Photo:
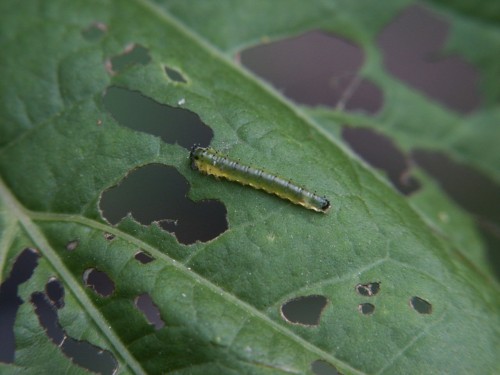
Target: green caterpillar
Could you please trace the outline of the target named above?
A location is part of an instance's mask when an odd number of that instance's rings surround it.
[[[228,158],[211,148],[193,147],[190,154],[191,165],[192,169],[197,170],[205,174],[219,177],[258,189],[265,191],[314,211],[326,213],[330,207],[330,202],[326,197],[322,197],[275,175],[269,173],[262,170],[241,164]]]

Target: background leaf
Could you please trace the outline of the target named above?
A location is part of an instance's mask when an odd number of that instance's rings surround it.
[[[448,48],[470,58],[481,70],[486,107],[464,119],[389,76],[383,69],[374,39],[383,26],[409,3],[396,1],[384,5],[355,2],[279,2],[77,1],[70,3],[55,1],[2,2],[0,31],[2,78],[0,82],[0,185],[1,215],[0,270],[2,277],[0,308],[5,315],[8,306],[18,304],[10,326],[2,318],[2,332],[15,336],[14,357],[3,356],[12,348],[3,343],[1,369],[12,373],[85,372],[226,374],[317,373],[320,366],[343,373],[498,373],[499,333],[498,286],[484,258],[481,240],[472,228],[471,217],[451,203],[425,174],[421,176],[426,188],[421,195],[407,199],[395,191],[382,176],[349,151],[338,136],[340,124],[363,125],[391,135],[405,151],[417,146],[444,152],[479,169],[498,182],[498,154],[492,146],[499,91],[493,81],[498,30],[494,24],[483,26],[444,8],[439,11],[452,21],[454,33]],[[305,109],[290,102],[230,58],[237,50],[261,40],[293,35],[313,28],[321,28],[357,42],[367,54],[361,74],[377,83],[384,91],[384,110],[376,116],[329,109]],[[333,209],[325,215],[312,212],[251,189],[201,175],[189,169],[189,145],[145,127],[124,124],[107,100],[118,87],[133,98],[144,97],[153,108],[181,108],[198,116],[207,137],[201,140],[241,161],[276,173],[328,196]],[[133,214],[113,225],[103,218],[101,197],[151,164],[167,169],[182,193],[165,192],[171,199],[156,205],[168,207],[162,221],[143,223]],[[184,243],[177,229],[198,222],[203,228],[215,221],[213,214],[194,210],[209,202],[218,205],[227,226],[217,238]],[[307,324],[288,315],[287,308],[303,301],[315,301],[317,319]],[[135,305],[145,295],[150,297],[162,324],[154,325]],[[106,294],[90,280],[91,274],[109,278]],[[167,132],[181,120],[172,116],[158,125]],[[33,271],[21,279],[16,271],[27,261]],[[451,218],[445,225],[434,219],[444,210]],[[194,209],[186,216],[177,216],[180,204]],[[59,283],[64,291],[63,297],[50,290]],[[139,252],[152,261],[140,261]],[[91,360],[80,359],[84,351]]]

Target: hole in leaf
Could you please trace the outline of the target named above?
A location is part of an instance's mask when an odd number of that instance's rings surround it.
[[[148,253],[144,251],[140,251],[135,254],[135,259],[142,263],[142,264],[146,264],[152,262],[155,258]]]
[[[288,301],[281,306],[281,315],[286,321],[291,323],[312,326],[319,324],[321,315],[323,310],[327,304],[328,300],[323,295],[310,295],[308,296],[303,296],[292,299]]]
[[[64,339],[64,333],[58,323],[56,310],[55,310],[53,305],[49,302],[44,293],[40,292],[34,292],[31,296],[31,301],[35,308],[35,313],[37,314],[40,324],[45,330],[47,335],[55,345],[60,346]]]
[[[105,272],[99,271],[95,268],[91,268],[84,271],[83,278],[84,284],[88,287],[92,288],[96,293],[103,297],[109,297],[114,291],[115,287],[114,283]]]
[[[443,190],[460,206],[472,214],[477,226],[485,241],[491,266],[497,275],[500,279],[500,254],[498,250],[500,245],[500,209],[500,186],[488,176],[469,166],[455,162],[442,153],[420,150],[416,150],[411,154],[415,162],[436,179]],[[445,212],[440,220],[447,220]]]
[[[150,164],[132,171],[119,185],[104,192],[101,197],[100,206],[104,216],[110,223],[115,224],[129,213],[141,224],[146,225],[156,222],[164,229],[174,234],[180,243],[191,244],[197,241],[205,242],[211,240],[226,231],[228,227],[225,207],[220,201],[210,200],[194,202],[187,198],[188,184],[184,177],[175,168],[156,164]]]
[[[115,374],[118,366],[118,363],[110,351],[102,349],[85,341],[76,340],[67,336],[61,348],[62,352],[72,360],[72,362],[79,366],[96,373],[105,375],[108,374]]]
[[[159,309],[153,301],[149,294],[145,293],[136,297],[135,302],[135,306],[143,313],[147,320],[150,324],[154,325],[155,329],[158,330],[164,327],[165,323],[161,318]]]
[[[373,304],[369,303],[363,303],[358,305],[358,309],[361,313],[365,315],[370,315],[374,313],[375,307]]]
[[[319,32],[310,32],[301,36],[261,45],[244,50],[241,54],[241,61],[244,66],[269,82],[286,96],[299,103],[314,106],[322,105],[333,106],[350,110],[362,110],[369,113],[376,113],[382,106],[382,91],[372,83],[358,76],[359,71],[363,64],[364,56],[361,48],[335,35]]]
[[[109,61],[110,66],[108,68],[111,74],[116,74],[129,67],[140,64],[141,65],[147,65],[151,60],[148,49],[138,44],[130,44],[125,48],[123,53],[119,55],[113,56]]]
[[[114,240],[116,236],[113,234],[106,232],[103,234],[105,239],[109,241],[110,241]]]
[[[86,341],[78,341],[68,336],[61,326],[59,322],[57,311],[43,292],[36,292],[31,295],[31,301],[35,308],[35,312],[41,325],[49,338],[54,344],[58,346],[65,355],[70,358],[73,363],[88,370],[101,374],[112,374],[116,371],[118,364],[116,360],[110,352],[91,344]]]
[[[187,81],[182,74],[182,73],[175,69],[165,66],[165,71],[169,79],[175,82],[183,83],[187,83]]]
[[[363,296],[373,296],[377,294],[380,290],[380,282],[371,282],[373,283],[361,284],[357,284],[355,288],[358,293]]]
[[[395,188],[403,194],[408,195],[419,189],[420,185],[417,180],[410,175],[410,165],[409,160],[403,152],[398,149],[391,139],[370,129],[360,128],[352,128],[344,127],[342,130],[342,137],[356,153],[368,163],[374,167],[383,170]]]
[[[451,109],[464,113],[468,113],[479,107],[481,99],[478,86],[479,74],[473,67],[457,56],[446,56],[443,50],[449,29],[448,22],[421,6],[409,6],[399,16],[382,31],[378,39],[378,44],[381,48],[384,56],[384,62],[387,70],[396,77],[430,97]]]
[[[48,282],[46,285],[46,294],[56,308],[60,309],[64,307],[64,289],[60,281],[53,277]]]
[[[141,94],[140,92],[112,86],[107,89],[103,98],[103,103],[106,109],[113,117],[118,122],[122,125],[138,131],[146,132],[155,136],[161,137],[164,142],[171,144],[178,144],[187,149],[190,150],[193,144],[198,144],[202,146],[207,146],[213,137],[213,133],[210,127],[203,123],[197,114],[186,109],[173,107],[159,103]]]
[[[73,241],[69,241],[66,245],[66,249],[69,251],[72,251],[76,249],[78,247],[79,243],[79,241],[77,240],[71,240]]]
[[[323,360],[317,360],[311,363],[311,369],[315,375],[344,375],[336,369],[336,367],[327,362]]]
[[[13,363],[15,356],[15,348],[14,325],[18,308],[24,302],[18,295],[18,286],[29,280],[33,273],[38,263],[39,254],[35,249],[25,248],[15,260],[9,275],[0,286],[0,362],[7,363]]]
[[[475,215],[483,217],[487,220],[500,224],[500,209],[500,186],[484,174],[474,169],[463,164],[459,164],[455,162],[442,153],[421,150],[417,150],[412,153],[412,157],[416,163],[428,172],[432,177],[436,179],[448,195],[457,203],[466,210]]]
[[[432,306],[429,302],[419,297],[415,296],[410,299],[410,306],[416,311],[421,314],[431,314],[432,312]]]
[[[107,31],[107,25],[101,22],[95,22],[85,29],[82,32],[83,37],[87,40],[93,42],[99,40]]]

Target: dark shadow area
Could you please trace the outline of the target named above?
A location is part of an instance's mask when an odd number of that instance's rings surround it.
[[[137,309],[144,315],[148,322],[154,326],[157,331],[165,326],[164,322],[161,318],[160,311],[148,293],[144,293],[136,297],[134,302]]]
[[[416,311],[421,314],[431,314],[432,312],[432,306],[429,302],[419,297],[415,296],[410,299],[410,307],[414,309]]]
[[[315,375],[344,375],[336,369],[336,367],[327,362],[323,360],[317,360],[311,363],[311,369]]]
[[[96,22],[87,27],[86,29],[82,30],[82,36],[87,40],[93,42],[97,41],[102,38],[107,31],[107,25],[101,22]]]
[[[135,259],[141,263],[144,264],[146,264],[151,262],[156,259],[148,253],[143,251],[140,251],[135,254]]]
[[[44,329],[50,340],[57,346],[58,346],[65,355],[70,358],[73,363],[95,373],[102,374],[114,374],[117,368],[118,364],[113,355],[108,351],[93,345],[86,341],[78,341],[68,336],[59,323],[57,309],[50,301],[44,293],[40,292],[36,292],[31,295],[31,301],[35,308],[35,312],[38,317],[40,324]]]
[[[488,251],[488,256],[492,263],[496,276],[500,279],[500,186],[491,179],[473,168],[455,162],[442,153],[420,150],[414,150],[412,154],[412,159],[435,179],[437,180],[441,187],[455,202],[474,216],[479,230],[484,236]]]
[[[363,304],[359,304],[358,307],[359,312],[363,314],[364,315],[369,315],[373,314],[375,310],[375,306],[373,304],[369,303],[361,303]]]
[[[213,132],[210,127],[203,123],[197,114],[186,109],[173,107],[159,103],[141,94],[140,92],[112,86],[107,89],[103,98],[103,103],[106,109],[120,125],[139,131],[151,134],[155,136],[161,137],[164,142],[171,144],[178,144],[189,150],[195,144],[207,147],[213,137]]]
[[[396,189],[404,195],[409,195],[419,189],[420,185],[418,181],[410,175],[410,163],[407,157],[395,144],[391,139],[370,129],[362,128],[355,128],[343,127],[342,132],[342,137],[357,154],[370,165],[385,172],[388,178]]]
[[[165,66],[165,72],[168,78],[173,81],[179,83],[187,83],[187,81],[183,75],[182,74],[182,73],[175,69],[167,66]]]
[[[18,295],[18,287],[23,283],[29,280],[38,264],[39,253],[33,249],[27,248],[22,251],[13,264],[10,274],[0,286],[0,362],[7,363],[13,363],[15,358],[15,345],[14,326],[16,315],[20,305],[24,302]]]
[[[194,202],[187,198],[189,185],[185,179],[175,168],[157,164],[150,164],[132,171],[119,185],[104,192],[101,197],[100,206],[104,216],[111,224],[116,224],[129,213],[141,224],[146,225],[156,222],[164,229],[174,234],[180,243],[191,244],[197,241],[206,242],[211,240],[218,236],[228,229],[225,206],[221,202],[214,200],[207,200]]]
[[[373,296],[379,293],[380,289],[380,282],[371,282],[373,283],[361,284],[357,284],[355,288],[358,294],[369,297]]]
[[[94,268],[91,268],[84,271],[83,277],[84,285],[92,289],[98,294],[103,297],[109,297],[114,292],[115,288],[114,282],[111,279],[106,273],[98,270]]]
[[[109,65],[108,69],[112,74],[116,74],[120,72],[125,69],[134,65],[147,65],[151,60],[148,49],[138,44],[131,44],[127,46],[122,54],[111,57],[109,61],[110,67]]]
[[[282,316],[286,321],[291,323],[312,326],[319,325],[321,315],[328,302],[326,297],[319,295],[310,295],[308,296],[303,296],[292,299],[288,301],[281,306],[281,312]]]
[[[358,73],[364,61],[364,53],[361,48],[345,40],[334,35],[320,32],[310,32],[301,36],[261,45],[244,50],[241,54],[241,62],[247,68],[270,83],[287,97],[298,103],[312,106],[323,105],[351,110],[359,110],[369,113],[376,113],[382,106],[383,102],[382,91],[372,83],[359,77]]]
[[[386,69],[393,75],[404,82],[445,106],[461,113],[469,113],[480,106],[481,100],[478,83],[479,75],[475,68],[457,56],[445,56],[442,50],[445,44],[449,28],[448,22],[421,6],[409,6],[399,16],[382,31],[378,38],[378,44],[382,51]]]

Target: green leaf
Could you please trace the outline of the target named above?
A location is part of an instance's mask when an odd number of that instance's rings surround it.
[[[358,41],[373,60],[377,53],[371,37],[407,2],[368,5],[360,2],[290,2],[244,1],[238,2],[64,1],[1,2],[0,42],[2,47],[0,90],[0,272],[1,276],[0,309],[6,310],[8,294],[19,308],[3,332],[12,333],[15,339],[14,360],[1,359],[0,370],[8,373],[113,372],[121,373],[244,374],[314,373],[317,367],[335,368],[343,374],[378,373],[497,373],[500,338],[498,286],[484,266],[477,267],[455,246],[458,241],[435,232],[436,223],[422,218],[419,210],[434,198],[425,198],[417,209],[342,145],[328,128],[319,125],[310,113],[292,104],[228,57],[240,47],[264,38],[291,35],[314,27],[339,32]],[[188,109],[213,130],[212,147],[226,150],[231,157],[289,178],[329,197],[333,207],[328,214],[319,214],[249,188],[203,176],[189,168],[188,149],[140,129],[129,129],[110,115],[102,98],[110,86],[132,90],[163,105]],[[226,209],[228,229],[213,240],[184,245],[158,224],[142,225],[130,216],[113,226],[101,216],[100,196],[136,169],[152,163],[175,167],[185,180],[191,204],[201,204],[206,200],[220,200]],[[399,105],[395,116],[404,121],[416,97],[423,116],[452,122],[456,118],[395,83],[372,63],[368,64],[390,101]],[[317,310],[317,324],[298,324],[283,309],[313,296],[327,302]],[[165,326],[157,330],[135,305],[138,297],[149,294]],[[113,282],[109,297],[89,288],[88,275],[93,269],[103,273]],[[465,151],[447,143],[441,147],[475,164],[481,151],[474,145]],[[373,120],[355,115],[390,129],[398,140],[410,142],[405,130],[393,127],[389,114]],[[32,275],[15,282],[16,271],[27,258],[36,257]],[[484,169],[496,179],[497,156],[484,150]],[[56,279],[64,290],[64,306],[58,305],[47,284]],[[141,46],[140,59],[123,60],[132,46]],[[77,354],[90,349],[92,359],[82,365]],[[135,258],[140,250],[155,259],[145,264]],[[477,239],[471,234],[466,240],[478,249]],[[478,131],[471,144],[486,137]],[[456,227],[471,228],[464,218]],[[438,193],[431,193],[442,206],[444,201]],[[182,80],[164,70],[178,72]],[[333,116],[352,116],[334,111]]]

